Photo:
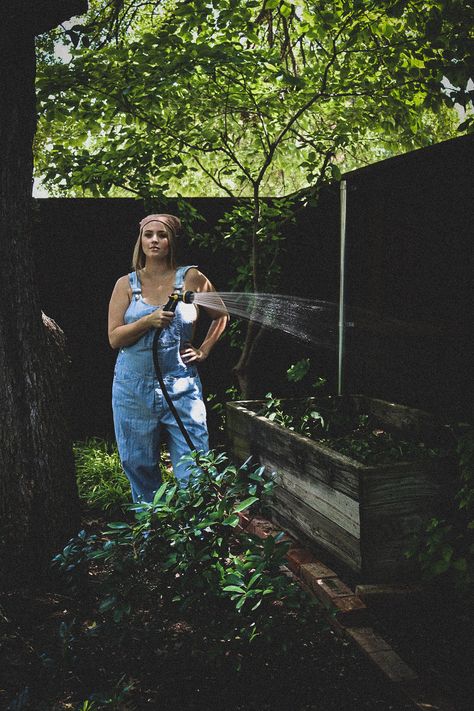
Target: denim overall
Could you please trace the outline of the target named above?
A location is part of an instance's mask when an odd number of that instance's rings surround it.
[[[164,397],[154,370],[152,351],[152,343],[155,329],[151,328],[136,342],[119,350],[115,368],[112,392],[112,405],[116,438],[122,466],[130,482],[133,501],[151,501],[155,492],[161,484],[160,460],[161,430],[166,429],[168,436],[168,446],[175,476],[179,483],[186,483],[189,477],[189,463],[180,461],[190,450]],[[178,302],[172,323],[162,331],[158,345],[158,356],[164,382],[179,415],[197,451],[209,451],[205,406],[202,397],[202,386],[195,366],[185,364],[181,358],[180,351],[184,344],[192,341],[193,326],[196,316],[196,306]],[[128,275],[132,291],[132,300],[124,315],[124,323],[129,324],[163,306],[153,306],[146,303],[141,297],[141,284],[135,271]],[[175,282],[175,291],[182,292],[186,273],[192,266],[177,268]]]

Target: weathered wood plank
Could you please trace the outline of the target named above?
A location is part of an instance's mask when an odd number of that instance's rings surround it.
[[[311,508],[320,512],[326,517],[355,537],[360,538],[359,503],[324,483],[307,476],[300,476],[300,472],[288,469],[282,464],[266,455],[261,455],[262,464],[265,464],[267,471],[276,471],[275,480],[277,484],[303,501]]]
[[[390,430],[396,430],[402,433],[407,433],[412,437],[420,437],[423,441],[428,437],[430,438],[435,437],[440,428],[438,419],[431,414],[418,409],[396,403],[388,402],[383,400],[362,395],[351,395],[351,399],[355,404],[359,412],[372,415],[379,421],[381,425],[386,427]]]
[[[302,536],[324,548],[354,570],[362,572],[366,579],[375,582],[389,582],[412,578],[414,560],[405,558],[413,534],[450,499],[446,494],[454,465],[448,458],[367,466],[262,417],[250,408],[261,408],[262,402],[227,403],[228,429],[231,450],[240,461],[252,456],[264,465],[267,476],[274,472],[277,485],[273,492],[270,506],[274,519],[296,537]],[[361,396],[354,396],[354,405],[360,412],[373,413],[387,427],[403,430],[412,427],[417,432],[417,422],[428,428],[433,425],[433,418],[427,414],[405,407]]]
[[[387,513],[410,513],[421,508],[432,510],[433,502],[442,500],[443,496],[448,493],[449,473],[454,468],[452,463],[447,457],[439,460],[429,460],[392,465],[387,465],[361,473],[361,486],[363,490],[363,507],[368,510],[383,507]]]
[[[258,451],[263,454],[272,454],[277,456],[282,466],[300,471],[303,476],[320,481],[356,500],[359,498],[359,472],[364,469],[363,465],[295,432],[288,430],[249,410],[236,403],[227,403],[228,430],[237,432],[239,436],[248,438],[248,456],[257,454],[252,444],[258,441]]]
[[[347,564],[351,568],[357,571],[361,570],[360,540],[356,538],[317,511],[313,510],[302,500],[277,485],[273,491],[269,507],[278,524],[284,526],[286,530],[295,535],[301,530],[309,539],[314,541]]]

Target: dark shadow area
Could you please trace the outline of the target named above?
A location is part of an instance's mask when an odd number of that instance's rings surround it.
[[[471,167],[474,161],[474,136],[465,136],[385,161],[347,174],[347,321],[355,324],[346,330],[345,391],[362,393],[438,412],[442,418],[469,419],[473,416],[472,378],[473,306],[472,274],[473,194]],[[115,356],[107,341],[107,305],[116,279],[128,271],[141,217],[148,212],[141,201],[130,199],[73,199],[54,198],[37,200],[34,249],[44,312],[57,321],[66,333],[72,361],[70,381],[74,437],[112,436],[110,393]],[[279,293],[337,302],[339,291],[339,185],[328,186],[321,191],[318,206],[305,209],[285,232]],[[311,347],[277,331],[269,331],[259,345],[254,376],[256,397],[272,390],[283,395],[293,390],[285,380],[286,367],[308,355],[334,391],[337,381],[337,328],[331,348]],[[219,290],[226,290],[235,268],[221,244],[212,252],[196,243],[183,245],[187,264],[198,264]],[[238,355],[225,338],[201,367],[204,390],[222,396],[233,380],[231,371]],[[189,200],[204,218],[199,229],[211,231],[232,202],[226,198]]]

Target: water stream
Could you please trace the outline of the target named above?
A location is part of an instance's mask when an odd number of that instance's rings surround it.
[[[338,310],[338,305],[334,303],[316,299],[308,299],[287,295],[264,293],[230,292],[213,292],[209,293],[196,293],[193,300],[197,304],[223,312],[228,311],[230,315],[247,320],[254,321],[268,328],[281,331],[308,343],[333,348],[337,348]]]
[[[281,331],[306,343],[332,349],[338,349],[339,307],[337,303],[316,299],[310,299],[289,295],[262,293],[232,292],[212,292],[210,293],[195,293],[194,300],[196,304],[211,308],[247,320],[254,321],[268,328]],[[436,338],[440,325],[395,319],[374,311],[353,307],[346,307],[344,328],[352,334],[375,334],[379,337],[410,340],[422,338]]]

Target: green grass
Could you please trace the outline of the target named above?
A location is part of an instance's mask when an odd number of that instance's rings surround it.
[[[129,482],[122,468],[116,444],[96,437],[92,437],[84,441],[76,442],[73,447],[79,496],[86,509],[114,515],[125,511],[126,507],[132,503]],[[174,480],[168,453],[163,449],[160,466],[163,481]]]
[[[98,438],[90,438],[85,441],[75,443],[73,447],[75,461],[77,481],[80,499],[87,508],[111,513],[121,511],[127,504],[131,504],[130,485],[121,465],[116,445]]]

